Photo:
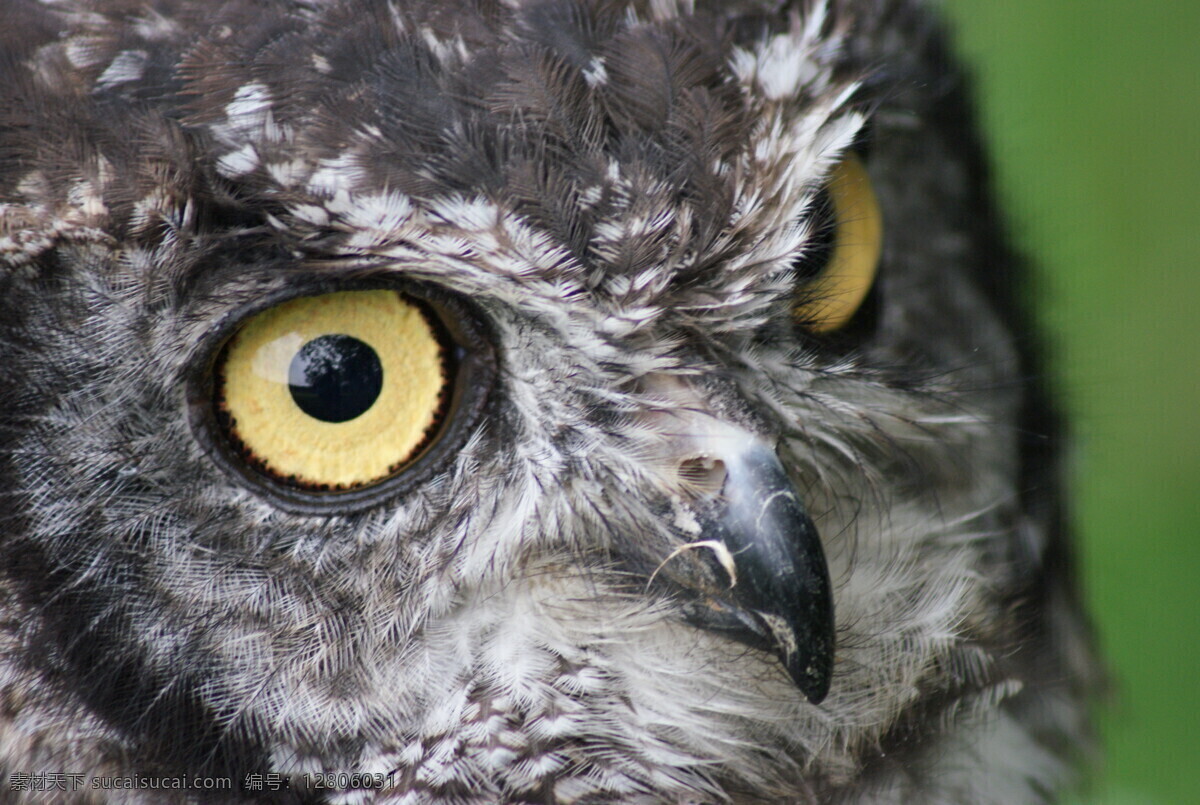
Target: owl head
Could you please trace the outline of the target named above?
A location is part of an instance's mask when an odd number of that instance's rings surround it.
[[[1041,391],[1016,263],[1004,244],[962,86],[938,29],[917,2],[469,2],[17,0],[0,42],[0,486],[2,761],[10,770],[228,777],[236,800],[254,774],[281,774],[294,801],[469,803],[1044,802],[1068,776],[1073,741],[1082,740],[1089,651],[1072,589],[1055,466],[1056,420]]]

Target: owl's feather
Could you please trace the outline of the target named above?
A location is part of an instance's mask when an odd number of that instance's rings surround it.
[[[1074,590],[1058,469],[1059,427],[1042,385],[1017,262],[1004,244],[960,77],[928,12],[910,0],[505,2],[8,0],[0,12],[0,679],[0,764],[11,786],[18,773],[79,772],[88,788],[61,801],[212,801],[214,794],[91,789],[103,775],[224,775],[239,789],[249,774],[293,774],[289,801],[326,801],[298,790],[305,772],[391,773],[392,789],[327,792],[329,802],[494,803],[1024,803],[1052,801],[1088,745],[1089,640]],[[195,410],[217,333],[267,298],[367,277],[415,282],[470,301],[498,364],[486,411],[453,457],[391,499],[356,511],[293,511],[217,463]],[[680,590],[727,582],[698,537],[676,451],[698,421],[711,421],[773,444],[822,540],[833,591],[837,649],[829,695],[810,703],[774,654],[688,621]],[[797,256],[812,246],[817,193],[847,150],[862,149],[886,219],[883,266],[870,309],[852,332],[814,338],[793,321]]]

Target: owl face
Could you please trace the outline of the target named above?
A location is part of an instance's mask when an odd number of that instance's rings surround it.
[[[0,350],[9,379],[0,394],[5,696],[23,702],[0,722],[8,767],[227,775],[283,773],[298,801],[553,802],[897,801],[934,792],[963,801],[1032,801],[1056,785],[1066,768],[1044,744],[1083,730],[1076,704],[1086,649],[1068,639],[1076,610],[1047,554],[1060,544],[1050,450],[1021,440],[1048,418],[1017,339],[1009,262],[989,207],[962,100],[925,15],[911,3],[510,3],[167,3],[154,9],[27,1],[13,10],[27,35],[6,45],[0,215]],[[320,774],[382,774],[387,787],[316,788]]]

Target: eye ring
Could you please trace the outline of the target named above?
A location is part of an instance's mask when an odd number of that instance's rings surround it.
[[[476,428],[489,401],[496,374],[497,359],[491,333],[485,319],[469,301],[435,286],[409,281],[390,281],[373,278],[333,281],[323,277],[297,283],[298,289],[273,294],[254,304],[232,311],[203,339],[206,346],[186,378],[188,414],[192,432],[206,455],[221,469],[247,488],[288,512],[305,515],[347,514],[362,511],[403,495],[448,466]],[[345,291],[391,290],[422,307],[443,348],[449,369],[442,415],[434,433],[397,471],[366,484],[344,488],[317,489],[292,483],[267,473],[246,458],[244,448],[237,445],[226,430],[217,403],[217,370],[227,345],[243,327],[256,316],[293,301]]]

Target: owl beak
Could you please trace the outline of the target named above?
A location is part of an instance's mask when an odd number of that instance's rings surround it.
[[[813,704],[821,703],[830,689],[835,643],[832,589],[821,540],[770,440],[721,416],[699,388],[682,378],[654,374],[644,379],[644,388],[656,402],[642,417],[663,440],[650,449],[666,488],[675,488],[676,521],[694,537],[660,558],[649,580],[659,580],[682,597],[683,616],[694,626],[776,655],[804,696]]]
[[[718,455],[724,470],[724,481],[719,494],[697,503],[701,543],[714,549],[706,552],[729,580],[729,587],[717,594],[707,589],[686,611],[689,622],[754,646],[774,651],[807,700],[817,705],[829,691],[834,653],[834,624],[831,586],[821,541],[774,449],[757,439],[742,440],[739,447],[721,450]]]

